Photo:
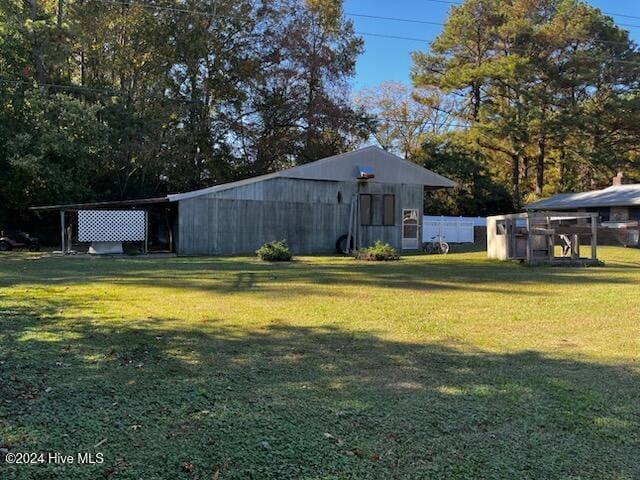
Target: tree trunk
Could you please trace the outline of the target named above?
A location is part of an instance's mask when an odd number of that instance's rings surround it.
[[[86,81],[85,74],[85,56],[84,51],[81,51],[80,56],[80,77],[81,85],[85,87]]]
[[[544,184],[545,153],[546,149],[546,140],[543,135],[539,140],[538,144],[539,148],[536,165],[536,187],[535,191],[537,195],[541,195],[543,190]]]
[[[512,192],[515,204],[518,205],[520,204],[520,190],[519,186],[520,166],[520,157],[518,153],[513,153],[511,157],[511,165],[512,173],[511,171]]]
[[[36,79],[41,92],[44,93],[46,85],[45,73],[40,40],[37,38],[37,34],[34,34],[32,38],[32,55],[36,70]],[[37,22],[38,10],[37,0],[29,0],[30,12],[30,18],[33,22]]]
[[[62,27],[63,18],[64,0],[58,0],[57,7],[57,23],[58,29]]]
[[[479,83],[473,83],[473,119],[476,123],[479,119],[479,112],[481,100],[481,91]]]
[[[556,193],[563,192],[566,185],[566,162],[565,156],[566,154],[564,148],[562,148],[560,154],[558,170],[559,181],[556,189]]]

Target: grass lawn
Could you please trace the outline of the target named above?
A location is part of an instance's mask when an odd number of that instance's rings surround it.
[[[389,479],[394,478],[639,479],[640,471],[640,249],[602,248],[599,255],[607,264],[598,268],[534,268],[486,260],[483,253],[407,257],[396,263],[360,263],[340,257],[301,257],[291,264],[270,265],[248,258],[54,258],[28,253],[0,255],[0,447],[13,452],[103,452],[103,465],[8,465],[0,460],[0,478],[37,479]]]

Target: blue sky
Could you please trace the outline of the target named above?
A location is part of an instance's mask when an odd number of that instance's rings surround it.
[[[411,65],[410,52],[416,50],[425,50],[428,42],[383,38],[367,35],[362,35],[365,41],[365,51],[358,60],[356,75],[353,86],[356,90],[390,80],[408,83]],[[450,5],[436,1],[418,0],[345,0],[345,13],[352,14],[405,18],[430,22],[443,23]],[[433,39],[439,32],[442,26],[375,19],[352,16],[347,16],[354,21],[356,31],[361,34],[365,33],[391,35],[424,39]],[[636,0],[592,0],[588,2],[606,12],[640,17],[640,2]],[[618,24],[638,25],[635,27],[625,26],[635,41],[640,43],[640,18],[628,18],[612,15]]]

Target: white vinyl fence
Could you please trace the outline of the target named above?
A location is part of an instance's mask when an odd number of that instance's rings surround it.
[[[451,243],[474,243],[474,226],[486,226],[486,219],[482,217],[460,217],[438,216],[423,216],[423,242],[427,242],[431,241],[433,237],[441,235],[446,242]]]

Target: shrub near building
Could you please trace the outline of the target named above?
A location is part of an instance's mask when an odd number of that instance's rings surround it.
[[[259,258],[265,261],[292,261],[292,254],[285,240],[281,240],[279,241],[274,241],[266,243],[259,248],[256,252]]]
[[[395,248],[387,243],[383,243],[378,240],[372,246],[359,250],[356,257],[358,260],[373,261],[393,261],[401,259]]]

